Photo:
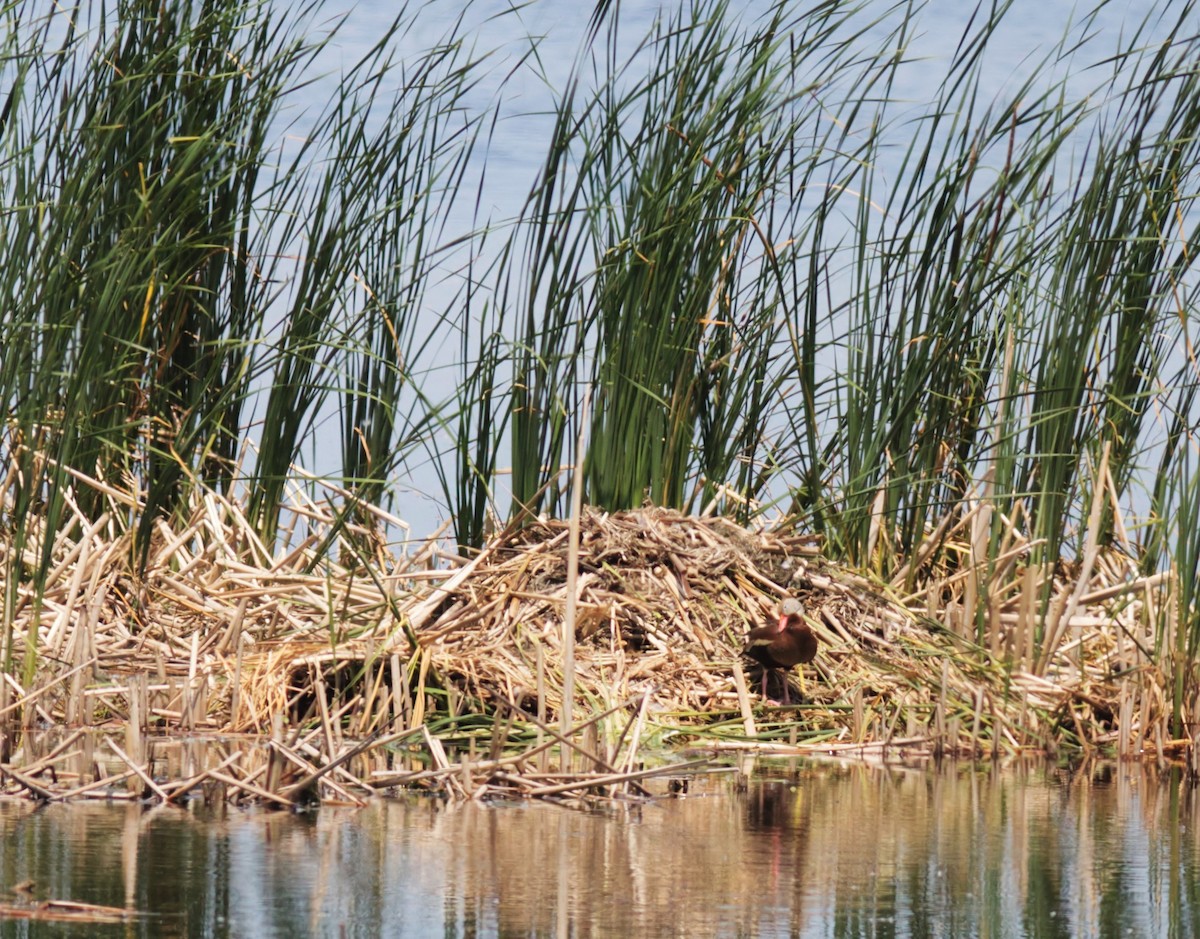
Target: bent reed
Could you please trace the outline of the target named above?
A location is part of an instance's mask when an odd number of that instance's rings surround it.
[[[968,24],[928,105],[899,101],[921,12],[909,4],[833,2],[739,17],[719,0],[680,5],[630,45],[609,2],[598,3],[569,82],[544,75],[534,39],[500,67],[468,40],[467,13],[424,53],[399,61],[395,49],[426,8],[406,8],[361,59],[342,69],[328,100],[300,110],[337,28],[321,25],[319,0],[295,14],[264,0],[91,3],[69,9],[18,2],[6,9],[0,70],[12,90],[0,118],[0,387],[2,654],[0,701],[4,791],[40,798],[213,796],[294,805],[421,785],[461,796],[642,796],[724,752],[845,754],[876,759],[1069,753],[1200,763],[1199,369],[1194,350],[1200,103],[1194,2],[1156,6],[1114,52],[1097,47],[1107,2],[1080,18],[1015,91],[986,101],[983,69],[1007,2]],[[554,102],[525,202],[510,220],[487,218],[487,155],[512,75],[540,75]],[[761,701],[741,653],[745,635],[784,596],[799,596],[822,643],[792,708]],[[452,527],[413,541],[405,523],[408,487],[426,474]]]

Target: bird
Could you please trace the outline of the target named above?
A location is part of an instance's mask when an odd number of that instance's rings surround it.
[[[779,606],[775,622],[755,628],[748,634],[744,654],[763,665],[763,696],[766,697],[767,674],[770,669],[779,669],[785,671],[799,664],[811,662],[817,653],[818,639],[806,620],[802,603],[797,598],[787,598]],[[784,679],[784,703],[790,703],[786,673]]]

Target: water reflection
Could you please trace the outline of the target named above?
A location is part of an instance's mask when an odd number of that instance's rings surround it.
[[[591,812],[540,804],[451,806],[429,798],[380,801],[363,810],[326,808],[310,816],[197,805],[184,809],[97,805],[0,804],[0,887],[35,880],[34,896],[129,907],[147,914],[134,923],[70,933],[57,924],[0,922],[0,935],[277,936],[748,936],[878,937],[899,936],[1187,936],[1200,934],[1197,803],[1194,790],[1175,772],[1161,776],[1130,766],[1071,773],[1051,768],[1000,771],[988,766],[948,766],[938,770],[809,764],[761,764],[745,792],[727,775],[694,781],[682,797]],[[27,902],[11,894],[5,904]]]

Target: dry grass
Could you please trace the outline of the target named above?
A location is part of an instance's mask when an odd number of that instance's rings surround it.
[[[395,554],[368,527],[342,527],[330,505],[294,494],[290,548],[274,554],[262,546],[237,503],[210,491],[195,500],[187,525],[159,523],[145,570],[138,574],[129,536],[116,521],[137,508],[133,495],[82,477],[105,494],[112,509],[95,524],[79,516],[68,532],[49,532],[55,564],[40,597],[25,583],[16,584],[12,660],[21,662],[35,639],[37,670],[28,688],[7,674],[0,703],[7,722],[5,760],[9,791],[57,799],[88,782],[53,785],[38,780],[55,762],[29,743],[36,728],[79,729],[127,768],[115,774],[142,792],[167,801],[195,789],[185,778],[163,784],[148,775],[156,739],[182,733],[253,735],[256,757],[225,752],[205,772],[241,797],[291,803],[299,793],[354,800],[351,790],[425,783],[472,796],[498,789],[548,795],[586,790],[635,792],[646,753],[682,745],[703,751],[744,748],[784,753],[847,752],[866,756],[999,755],[1070,748],[1164,757],[1189,745],[1166,735],[1164,683],[1151,658],[1156,606],[1169,602],[1169,578],[1136,579],[1124,554],[1096,551],[1081,563],[1041,571],[1023,562],[1029,547],[1018,542],[988,568],[986,602],[994,648],[980,648],[967,639],[981,581],[971,563],[939,568],[955,552],[970,561],[970,516],[943,531],[894,585],[878,583],[827,563],[811,538],[659,510],[582,514],[574,616],[574,719],[566,732],[553,728],[563,706],[568,523],[544,522],[500,534],[470,563],[447,558],[433,539]],[[740,653],[744,635],[788,593],[802,598],[822,642],[817,659],[791,680],[803,703],[786,709],[763,701]],[[1035,655],[1036,594],[1050,577],[1052,654]],[[565,773],[548,774],[545,755],[554,748],[574,755]],[[27,544],[22,563],[31,570],[41,548]],[[18,569],[6,540],[4,571]],[[320,550],[336,530],[335,551]],[[902,595],[904,579],[920,586]]]

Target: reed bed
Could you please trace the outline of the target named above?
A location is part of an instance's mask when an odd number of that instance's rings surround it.
[[[467,796],[643,796],[645,778],[699,769],[723,751],[843,755],[880,759],[1074,752],[1191,759],[1190,742],[1167,735],[1168,696],[1150,656],[1155,605],[1169,603],[1170,578],[1137,576],[1127,558],[1099,551],[1091,567],[1062,565],[1043,573],[1014,560],[1013,589],[993,601],[1008,644],[997,656],[962,637],[964,577],[925,576],[925,589],[910,595],[827,561],[813,536],[655,508],[615,512],[582,510],[574,595],[568,594],[570,523],[550,520],[505,529],[469,562],[442,551],[436,540],[391,549],[370,528],[347,524],[331,502],[295,494],[286,511],[297,544],[270,554],[247,523],[244,504],[199,488],[187,524],[177,529],[160,520],[144,569],[114,519],[137,507],[135,495],[79,476],[65,496],[70,505],[85,486],[111,507],[98,525],[75,521],[65,532],[40,531],[22,547],[34,559],[46,541],[56,567],[40,595],[17,584],[17,642],[36,642],[37,672],[28,686],[7,675],[0,703],[4,726],[4,792],[42,799],[145,797],[169,802],[219,789],[224,797],[292,806],[322,799],[359,802],[369,794],[411,785]],[[788,595],[802,599],[822,642],[817,659],[790,681],[802,702],[785,708],[766,698],[741,651],[746,633]],[[1058,649],[1047,661],[1021,660],[1042,575],[1059,599]],[[154,752],[179,739],[208,740],[212,751],[165,775]],[[571,722],[562,724],[567,687],[573,687]],[[0,549],[11,562],[14,540],[5,534]],[[573,683],[566,682],[568,644],[573,658]],[[573,607],[571,642],[564,626]]]
[[[94,3],[70,9],[18,2],[5,12],[0,70],[12,87],[0,127],[0,392],[3,764],[7,789],[46,798],[111,790],[110,776],[84,765],[65,789],[33,740],[46,727],[77,731],[117,762],[123,785],[168,801],[215,780],[237,799],[361,798],[364,792],[418,784],[464,794],[638,793],[645,754],[671,750],[853,753],[875,757],[1070,751],[1200,761],[1200,493],[1195,322],[1200,115],[1194,1],[1152,8],[1117,51],[1091,48],[1100,1],[1008,99],[981,95],[983,60],[1009,9],[999,2],[967,24],[929,103],[914,110],[896,95],[917,21],[914,4],[776,3],[752,17],[712,0],[667,9],[630,50],[613,3],[599,2],[568,82],[552,82],[551,125],[520,210],[485,220],[487,174],[470,169],[506,113],[502,98],[476,106],[488,59],[455,22],[423,53],[400,62],[394,50],[424,9],[408,5],[310,110],[311,71],[332,39],[319,0],[286,17],[268,0]],[[803,599],[823,644],[795,682],[797,706],[765,705],[740,653],[744,635],[786,594]],[[179,735],[231,735],[248,749],[173,780],[155,778],[151,743]],[[405,544],[401,482],[424,467],[440,485],[453,531]],[[1084,93],[1060,76],[1062,64],[1091,61]],[[507,75],[538,66],[534,42]],[[472,204],[474,229],[454,227]]]

